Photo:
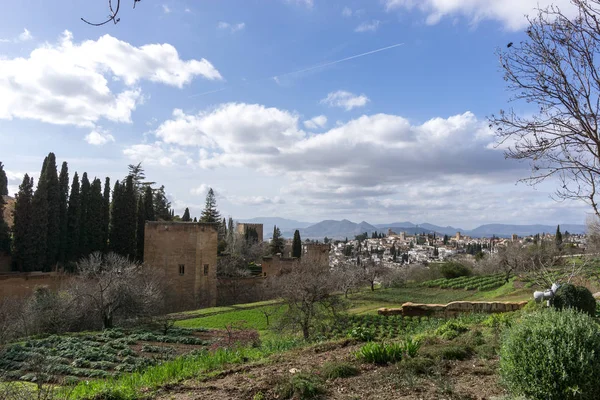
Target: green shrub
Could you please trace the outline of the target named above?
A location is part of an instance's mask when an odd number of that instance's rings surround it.
[[[348,337],[357,340],[364,342],[369,342],[375,340],[375,330],[360,326],[359,327],[355,327],[349,330],[347,334]]]
[[[374,342],[369,342],[361,347],[356,354],[356,357],[361,360],[369,363],[380,364],[386,364],[392,362],[397,362],[401,360],[404,352],[404,345],[401,343],[388,343],[390,344]]]
[[[355,366],[349,363],[345,362],[328,362],[323,365],[322,370],[322,374],[324,378],[329,379],[344,378],[359,375],[359,369]]]
[[[453,320],[449,320],[440,327],[436,329],[435,334],[446,340],[451,340],[457,337],[461,334],[469,330],[468,326],[463,323],[459,321]]]
[[[470,357],[472,353],[471,348],[467,346],[453,345],[439,345],[427,348],[423,353],[424,356],[434,359],[447,360],[464,360]]]
[[[416,356],[419,349],[420,349],[421,345],[420,341],[409,337],[404,340],[403,345],[404,354],[411,358]]]
[[[483,325],[492,328],[496,329],[501,328],[506,328],[512,326],[515,317],[514,313],[496,313],[498,314],[493,314],[483,321]]]
[[[587,288],[570,284],[563,284],[557,291],[552,301],[552,305],[557,309],[572,308],[582,311],[593,317],[596,313],[596,302],[591,292]]]
[[[399,364],[400,368],[405,371],[410,372],[417,374],[430,374],[433,370],[434,364],[435,366],[435,361],[429,358],[421,357],[416,357],[414,358],[406,358],[402,360]]]
[[[446,262],[440,267],[440,271],[444,277],[444,278],[449,279],[472,275],[472,272],[470,268],[464,265],[457,262]]]
[[[280,398],[285,399],[313,399],[318,397],[325,392],[321,378],[314,374],[301,372],[290,376],[276,386],[276,391]]]
[[[509,330],[500,350],[500,373],[512,394],[522,395],[533,400],[577,399],[586,400],[596,399],[600,389],[600,328],[594,320],[585,314],[572,309],[559,310],[547,309],[529,315]]]

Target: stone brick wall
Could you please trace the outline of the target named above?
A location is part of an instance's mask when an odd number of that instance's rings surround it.
[[[166,300],[167,311],[180,311],[198,308],[215,306],[217,301],[217,275],[216,277],[218,230],[216,224],[181,222],[146,222],[144,256],[145,263],[151,268],[159,268],[163,270],[168,288]]]
[[[69,276],[53,272],[49,273],[18,273],[4,274],[0,275],[0,298],[9,297],[17,297],[24,298],[30,296],[38,286],[46,286],[52,290],[56,290],[60,289],[62,285],[68,285]]]
[[[237,234],[245,235],[247,229],[251,228],[255,229],[258,235],[258,242],[261,243],[263,242],[263,224],[240,223],[239,224],[238,222],[236,230],[237,229]]]
[[[303,257],[306,257],[306,259],[313,261],[321,265],[329,265],[329,254],[331,248],[329,244],[315,243],[307,243],[303,245]]]
[[[262,268],[263,277],[277,276],[286,270],[293,268],[294,265],[300,261],[296,258],[291,258],[283,257],[278,254],[274,256],[264,257],[261,264]]]
[[[408,302],[403,304],[401,308],[395,308],[391,309],[385,308],[378,309],[378,315],[424,316],[445,317],[452,317],[462,313],[498,313],[515,311],[524,307],[528,301],[516,302],[479,302],[457,301],[446,304],[421,304]]]

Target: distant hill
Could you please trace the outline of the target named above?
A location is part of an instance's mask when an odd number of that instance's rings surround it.
[[[263,224],[263,235],[265,240],[271,238],[274,226],[275,225],[279,227],[284,237],[293,237],[293,232],[297,229],[305,228],[314,224],[310,222],[302,222],[294,220],[276,217],[257,217],[250,219],[245,219],[237,220],[237,222],[244,223],[248,223]],[[287,235],[285,234],[291,230],[291,235]]]
[[[476,237],[488,237],[494,235],[504,237],[514,234],[521,236],[533,235],[537,233],[549,233],[554,234],[556,231],[556,225],[542,225],[538,224],[532,225],[516,225],[494,224],[485,224],[487,225],[482,225],[470,231],[464,231],[465,234]],[[585,225],[569,224],[560,224],[561,232],[567,231],[570,233],[577,234],[581,234],[585,233],[586,229]]]
[[[15,205],[15,198],[9,196],[5,196],[3,195],[2,197],[5,203],[3,214],[4,221],[6,221],[9,227],[13,227],[13,213]]]
[[[382,230],[364,221],[360,223],[355,223],[345,219],[341,221],[333,220],[325,220],[300,230],[301,239],[322,239],[326,237],[334,239],[343,239],[347,237],[352,240],[355,236],[365,232],[369,235],[373,232]],[[288,231],[285,236],[290,237],[290,232]]]

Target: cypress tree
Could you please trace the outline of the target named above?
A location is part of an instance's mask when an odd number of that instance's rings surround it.
[[[79,256],[79,240],[80,218],[80,209],[81,205],[80,198],[80,187],[78,174],[75,172],[72,182],[68,205],[67,218],[67,245],[66,258],[70,261],[75,261]]]
[[[47,240],[44,270],[48,271],[55,266],[57,261],[60,247],[60,217],[61,209],[60,200],[60,190],[57,169],[56,159],[54,153],[48,153],[45,174],[47,194],[47,202],[48,216],[46,240]]]
[[[58,179],[59,181],[59,190],[60,194],[59,201],[60,208],[59,227],[59,241],[58,262],[64,263],[67,257],[68,241],[68,206],[69,186],[68,167],[67,162],[62,162],[61,171]]]
[[[109,237],[109,247],[110,251],[121,254],[121,242],[122,240],[120,227],[119,225],[122,220],[122,186],[118,180],[117,180],[114,186],[112,199],[111,214],[111,219]]]
[[[34,262],[33,271],[43,271],[47,260],[47,245],[48,223],[48,194],[46,176],[46,169],[48,158],[47,156],[43,162],[42,171],[37,186],[32,198],[33,226],[32,245],[34,249]]]
[[[153,192],[152,190],[148,185],[145,189],[144,198],[144,199],[145,221],[155,221],[156,219],[154,210],[153,197]]]
[[[145,220],[146,222],[145,209],[145,204],[143,196],[139,196],[137,204],[137,223],[136,242],[137,240],[136,249],[136,259],[141,262],[143,262],[144,248]]]
[[[272,240],[270,246],[272,256],[273,255],[280,253],[282,254],[284,250],[284,239],[281,237],[281,233],[279,228],[275,226],[274,227],[274,228]]]
[[[4,213],[5,203],[4,199],[2,195],[0,195],[0,254],[3,253],[9,254],[11,245],[10,231],[8,225],[4,219]]]
[[[220,214],[216,207],[216,198],[213,189],[209,188],[206,199],[205,207],[201,214],[200,222],[207,223],[220,223]]]
[[[90,254],[90,250],[89,219],[88,213],[89,213],[90,196],[91,186],[86,172],[84,172],[81,179],[80,202],[79,247],[77,257],[85,257]]]
[[[122,226],[124,242],[123,241],[124,246],[122,255],[126,256],[131,259],[135,258],[136,254],[137,240],[136,242],[137,219],[137,209],[136,192],[132,175],[128,176],[124,187],[123,198],[123,217]]]
[[[556,246],[561,248],[563,239],[562,238],[562,234],[560,230],[560,225],[557,225],[557,229],[556,231],[555,238]]]
[[[89,201],[87,213],[87,223],[86,221],[88,240],[88,248],[89,252],[102,251],[106,245],[103,244],[104,232],[103,226],[104,206],[104,199],[102,191],[102,184],[100,179],[95,178],[92,183],[90,189]]]
[[[197,222],[197,218],[195,217],[194,216],[193,222],[197,223],[195,222]]]
[[[3,164],[0,160],[0,196],[6,195],[7,197],[8,193],[8,182],[6,173],[5,173]]]
[[[103,197],[102,227],[103,236],[102,243],[103,244],[102,251],[107,253],[108,249],[109,230],[110,220],[110,178],[106,177],[105,179]]]
[[[21,272],[27,272],[33,270],[35,266],[34,230],[32,201],[33,197],[33,180],[26,173],[16,195],[16,199],[14,213],[13,238],[13,261],[17,268]]]
[[[300,258],[302,254],[302,244],[300,235],[299,230],[295,230],[293,238],[292,247],[292,257]]]
[[[190,215],[189,208],[188,210],[187,206],[182,217],[182,221],[185,222],[189,222],[191,220]]]

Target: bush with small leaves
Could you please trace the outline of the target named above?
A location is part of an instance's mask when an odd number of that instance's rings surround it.
[[[596,313],[596,301],[591,292],[587,288],[570,284],[564,284],[560,286],[552,300],[552,304],[556,309],[573,308],[582,311],[593,317]]]
[[[324,378],[329,379],[345,378],[355,376],[359,374],[359,369],[355,366],[349,363],[345,362],[328,362],[323,365],[322,370],[322,374]]]
[[[546,309],[529,315],[519,323],[510,328],[500,350],[500,373],[509,390],[516,395],[522,395],[533,400],[569,400],[573,399],[588,400],[597,399],[600,392],[600,356],[600,328],[594,319],[583,313],[573,309],[565,309],[561,311],[553,309]]]
[[[325,392],[324,386],[321,378],[315,374],[301,372],[291,375],[278,384],[276,388],[276,391],[280,399],[315,399]]]
[[[462,333],[467,332],[469,329],[467,325],[459,321],[451,320],[436,329],[435,333],[445,340],[451,340],[457,337]]]

